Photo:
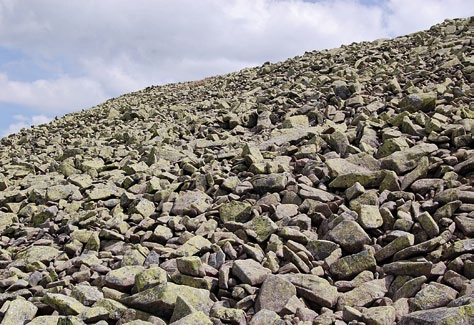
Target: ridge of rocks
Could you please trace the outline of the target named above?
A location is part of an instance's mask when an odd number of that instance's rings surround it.
[[[198,81],[151,87],[109,100],[89,110],[70,114],[0,140],[0,324],[255,324],[471,324],[474,320],[474,151],[473,146],[474,18],[449,20],[424,31],[397,38],[350,44],[332,50],[315,51],[284,61]]]

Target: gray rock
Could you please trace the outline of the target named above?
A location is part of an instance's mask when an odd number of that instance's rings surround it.
[[[288,274],[283,277],[293,284],[296,288],[298,294],[304,298],[309,300],[323,307],[331,308],[331,307],[335,306],[339,296],[336,287],[332,286],[326,279],[313,275],[307,274]]]
[[[468,305],[459,307],[449,308],[444,307],[427,310],[416,311],[409,314],[403,317],[398,324],[403,325],[429,325],[448,324],[452,324],[467,325],[472,324],[473,316],[473,309],[472,305]]]
[[[356,253],[362,250],[363,245],[368,244],[372,241],[368,235],[357,222],[353,221],[348,221],[344,220],[335,226],[328,234],[328,238],[341,246],[345,250],[351,253]]]
[[[5,313],[3,317],[2,325],[22,325],[32,320],[35,316],[39,308],[32,303],[20,298],[16,298],[18,299],[13,300],[8,303],[8,308]],[[2,310],[3,308],[6,306],[2,306]]]
[[[290,282],[279,276],[268,275],[262,285],[260,289],[259,293],[255,302],[255,310],[258,312],[262,310],[270,310],[275,312],[280,313],[283,308],[292,296],[296,295],[296,289],[294,285]]]
[[[374,257],[370,251],[364,250],[364,251],[354,254],[342,257],[330,266],[330,273],[337,279],[350,279],[361,272],[365,270],[375,271],[376,265],[376,261]]]
[[[233,263],[232,270],[232,274],[238,278],[241,282],[252,285],[255,285],[263,283],[267,276],[267,275],[271,273],[270,269],[265,268],[258,263],[254,260],[250,259],[244,260],[237,260]]]

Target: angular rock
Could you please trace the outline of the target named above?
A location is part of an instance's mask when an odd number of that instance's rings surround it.
[[[339,295],[338,294],[336,287],[332,286],[326,279],[313,275],[307,274],[287,274],[282,277],[287,280],[293,284],[296,288],[298,295],[315,303],[323,307],[332,308],[336,303]]]
[[[125,305],[147,312],[160,317],[171,317],[176,304],[177,298],[179,296],[184,299],[193,306],[196,310],[209,314],[212,303],[209,297],[209,291],[176,284],[169,282],[168,283],[154,287],[125,298],[121,300]]]
[[[292,296],[296,295],[296,288],[292,283],[285,279],[281,277],[272,275],[268,275],[262,285],[260,289],[259,293],[255,302],[255,309],[257,312],[261,310],[270,310],[275,312],[280,313],[283,308]]]
[[[376,261],[374,257],[370,251],[364,250],[364,251],[351,255],[345,256],[337,260],[335,263],[331,264],[329,271],[336,279],[350,279],[361,272],[365,270],[375,271],[376,265]]]
[[[345,250],[350,253],[356,253],[362,250],[363,245],[368,244],[372,241],[369,236],[357,222],[344,220],[335,226],[327,235],[329,239],[335,242],[341,246]]]
[[[264,282],[268,274],[272,273],[269,269],[265,268],[258,263],[254,260],[250,259],[245,260],[237,260],[233,263],[232,270],[232,274],[238,278],[241,282],[252,285],[256,285],[260,284]]]

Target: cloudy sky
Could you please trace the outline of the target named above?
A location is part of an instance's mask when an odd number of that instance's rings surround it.
[[[336,47],[354,42],[402,35],[425,29],[448,18],[468,17],[474,14],[473,0],[214,0],[0,0],[0,137],[33,124],[40,124],[67,113],[89,108],[112,97],[154,85],[201,79],[205,77],[236,71],[245,67],[256,66],[268,61],[276,62],[310,51]]]

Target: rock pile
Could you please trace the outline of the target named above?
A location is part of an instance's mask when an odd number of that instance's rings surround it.
[[[126,324],[130,325],[159,324],[472,324],[474,315],[474,156],[472,131],[474,126],[474,57],[473,53],[474,23],[472,19],[448,20],[425,31],[390,40],[384,39],[310,53],[289,60],[194,82],[152,87],[113,99],[87,111],[69,115],[0,140],[0,324]]]

